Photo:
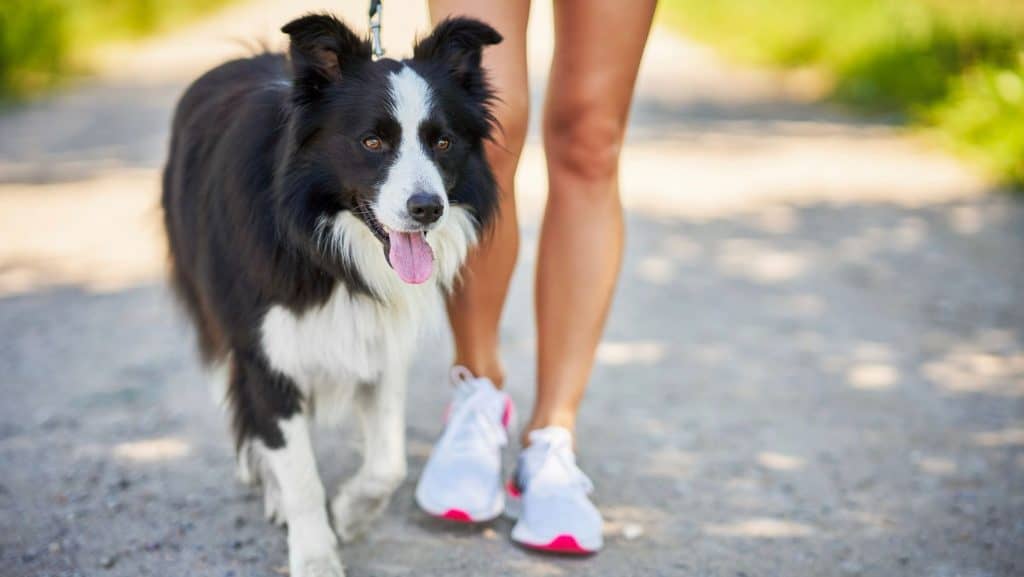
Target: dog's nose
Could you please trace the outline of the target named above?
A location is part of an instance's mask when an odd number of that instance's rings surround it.
[[[428,225],[437,221],[443,213],[444,205],[441,197],[436,194],[419,192],[412,195],[407,202],[407,210],[412,219],[421,224]]]

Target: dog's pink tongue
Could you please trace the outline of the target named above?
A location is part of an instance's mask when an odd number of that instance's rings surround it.
[[[389,258],[391,265],[404,282],[412,284],[420,284],[429,279],[433,269],[434,256],[430,247],[427,243],[422,232],[416,232],[410,233],[389,231],[390,247]]]

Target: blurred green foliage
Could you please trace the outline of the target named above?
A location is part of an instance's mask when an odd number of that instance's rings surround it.
[[[696,38],[710,42],[743,61],[782,66],[812,66],[827,73],[833,81],[832,97],[866,113],[897,115],[933,131],[961,152],[977,160],[1002,181],[1024,188],[1024,0],[663,0],[662,9],[668,22]]]
[[[87,68],[90,51],[102,43],[125,40],[160,31],[226,4],[232,0],[0,0],[0,99],[21,96],[49,86],[63,76]]]

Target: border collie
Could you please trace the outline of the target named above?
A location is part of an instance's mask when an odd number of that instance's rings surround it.
[[[291,576],[343,576],[334,533],[347,541],[384,509],[406,472],[404,407],[406,370],[418,334],[443,311],[442,293],[450,288],[467,253],[496,210],[496,187],[482,151],[495,123],[490,108],[494,96],[481,68],[481,51],[502,39],[489,25],[466,18],[448,19],[415,45],[412,59],[372,61],[370,44],[333,16],[317,14],[296,19],[281,29],[290,37],[289,55],[267,53],[226,63],[205,74],[189,87],[176,109],[169,158],[164,172],[162,201],[172,263],[172,282],[197,331],[202,360],[226,378],[226,401],[231,412],[242,479],[263,484],[267,518],[287,525]],[[333,533],[308,431],[310,420],[335,421],[349,404],[356,409],[366,441],[362,466],[330,502]]]

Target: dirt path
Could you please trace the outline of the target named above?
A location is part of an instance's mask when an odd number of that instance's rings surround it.
[[[623,277],[580,426],[581,460],[594,479],[608,524],[608,551],[585,562],[538,557],[509,546],[505,520],[481,529],[452,529],[428,519],[412,506],[411,488],[440,427],[448,344],[421,356],[411,380],[409,426],[411,476],[371,535],[344,549],[350,575],[717,576],[1017,576],[1024,569],[1024,208],[959,165],[884,125],[868,124],[806,102],[807,83],[731,68],[700,47],[657,30],[645,61],[622,173],[630,239]],[[162,254],[155,202],[171,107],[187,81],[210,64],[242,52],[236,39],[278,40],[274,29],[307,6],[258,0],[145,46],[110,51],[100,80],[0,117],[0,397],[0,575],[274,576],[286,565],[283,535],[262,522],[260,500],[233,480],[228,434],[195,364],[190,336],[162,286]],[[529,143],[520,177],[525,243],[503,330],[513,394],[524,410],[532,394],[531,270],[545,176],[536,138]],[[332,486],[357,466],[352,432],[321,431],[318,438],[325,480]],[[401,12],[391,3],[385,37],[393,55],[402,54],[425,19],[420,7]],[[531,33],[535,101],[541,95],[551,20],[538,1]],[[342,13],[361,25],[363,2],[343,4]]]

